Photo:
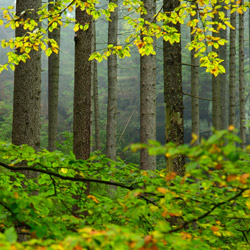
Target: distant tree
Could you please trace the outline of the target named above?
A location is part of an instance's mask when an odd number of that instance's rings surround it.
[[[236,86],[236,12],[234,12],[230,14],[230,22],[234,29],[230,29],[230,49],[229,68],[229,124],[234,126],[236,125],[235,121],[235,117],[236,97],[236,92],[235,94]]]
[[[245,88],[244,69],[244,13],[243,13],[239,15],[239,88],[240,108],[240,137],[242,141],[241,143],[241,147],[244,148],[246,144],[246,135],[245,118],[246,120],[245,113]],[[240,4],[242,5],[244,4],[244,0],[242,0]]]
[[[219,77],[220,84],[221,90],[221,129],[227,129],[228,125],[228,114],[229,116],[228,107],[228,86],[227,69],[226,72],[227,73],[220,74]],[[219,56],[223,61],[221,64],[226,70],[227,68],[227,61],[228,63],[227,54],[227,46],[225,45],[219,47]],[[227,40],[227,28],[223,29],[220,29],[220,38]],[[223,1],[222,6],[222,11],[224,14],[226,18],[227,16],[227,10],[223,7],[225,7],[225,3]]]
[[[107,115],[107,119],[106,142],[106,148],[107,156],[113,160],[116,160],[116,146],[117,124],[117,55],[112,54],[108,58],[108,98]],[[111,45],[117,46],[118,24],[118,6],[114,11],[110,13],[110,21],[108,25],[108,44]],[[110,0],[110,3],[114,3],[118,4],[118,0]]]
[[[99,107],[99,103],[98,84],[98,80],[97,61],[95,60],[92,61],[93,71],[93,77],[92,81],[93,85],[93,100],[94,112],[95,138],[94,140],[95,144],[95,150],[99,150],[101,149],[100,132],[100,122]],[[92,30],[93,36],[93,50],[95,53],[96,49],[96,23],[97,22],[93,21],[93,26]]]
[[[220,130],[222,127],[221,123],[222,121],[222,117],[221,98],[221,88],[220,77],[214,76],[213,74],[212,79],[212,111],[213,127],[218,130]],[[216,14],[212,21],[216,23],[213,26],[214,32],[213,30],[212,35],[213,37],[217,37],[219,36],[217,30],[218,17]],[[212,48],[214,52],[219,53],[218,49],[217,49],[214,47]]]
[[[14,74],[14,88],[13,111],[13,118],[12,141],[15,145],[27,144],[33,147],[37,150],[40,148],[40,104],[41,82],[41,52],[33,50],[30,53],[30,60],[27,60],[25,64],[22,60],[16,67]],[[25,19],[29,18],[37,20],[38,17],[37,12],[38,8],[41,7],[41,0],[16,0],[16,15]],[[15,31],[15,37],[21,37],[26,35],[27,32],[21,24]],[[18,55],[19,50],[15,51]]]
[[[181,43],[176,43],[172,45],[168,42],[164,42],[164,98],[166,105],[166,142],[173,142],[179,145],[184,144],[184,125],[183,120],[184,116],[183,109],[184,109],[183,102],[182,79],[182,68],[181,47]],[[180,175],[184,174],[184,156],[180,156],[173,159],[170,156],[167,160],[167,167],[168,171],[173,171]],[[179,0],[164,0],[164,12],[170,12],[174,10],[180,4]],[[171,25],[176,28],[177,32],[181,33],[180,25],[181,24]]]
[[[49,151],[53,151],[56,150],[56,143],[58,123],[58,99],[59,77],[59,64],[60,60],[59,55],[59,51],[58,54],[54,53],[52,53],[50,57],[48,59],[48,147]],[[57,43],[60,48],[60,25],[58,25],[56,29],[55,28],[52,32],[48,32],[48,35],[50,39],[54,39]],[[57,8],[57,3],[59,3],[59,0],[48,0],[49,4],[48,6],[50,11],[54,9],[52,8]]]
[[[73,151],[77,159],[88,159],[90,154],[90,126],[91,104],[91,63],[89,59],[91,52],[92,31],[91,22],[92,17],[85,12],[87,11],[82,11],[79,5],[76,9],[76,21],[82,25],[89,24],[89,28],[85,31],[80,29],[75,33],[75,73],[74,96],[73,126]]]
[[[192,50],[191,53],[191,85],[192,105],[192,133],[193,133],[198,136],[198,138],[197,142],[199,141],[200,133],[200,126],[199,107],[199,99],[197,98],[199,95],[199,69],[198,64],[199,66],[199,60],[196,56],[195,58],[195,50]],[[197,12],[195,16],[191,16],[191,20],[197,19],[198,17]],[[194,34],[191,34],[191,40],[194,40]]]
[[[156,56],[151,54],[152,55],[146,55],[140,56],[140,139],[141,143],[148,143],[148,140],[156,140]],[[156,168],[156,156],[149,156],[147,150],[142,149],[140,153],[140,168],[145,170],[154,169]],[[152,22],[154,18],[156,11],[156,2],[153,0],[143,0],[145,10],[146,9],[147,13],[140,16],[146,21]],[[140,38],[143,39],[143,36]],[[154,44],[155,47],[155,41]]]

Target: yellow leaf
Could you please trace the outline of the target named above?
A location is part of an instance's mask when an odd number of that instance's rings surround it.
[[[245,203],[248,209],[250,209],[250,199],[247,199],[246,203]]]
[[[60,172],[61,171],[64,175],[65,174],[69,171],[65,168],[61,168]]]
[[[99,202],[96,197],[92,195],[88,195],[87,197],[97,203],[99,203]]]
[[[72,12],[73,11],[73,7],[71,6],[68,7],[69,12]]]
[[[79,29],[79,24],[76,24],[74,28],[74,30],[76,33]]]

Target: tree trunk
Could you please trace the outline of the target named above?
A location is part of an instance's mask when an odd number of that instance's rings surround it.
[[[215,77],[213,74],[212,79],[212,110],[213,126],[216,130],[220,130],[222,128],[221,123],[222,119],[221,114],[222,116],[221,110],[222,112],[221,105],[221,90],[220,77]],[[216,15],[213,19],[214,22],[218,22],[218,18]],[[218,54],[219,52],[217,48],[216,50],[213,46],[212,50]],[[213,32],[212,36],[214,37],[218,36],[218,33],[214,32]],[[217,25],[216,24],[212,26],[215,30],[217,29]]]
[[[246,144],[246,139],[245,114],[245,89],[244,70],[244,13],[240,15],[239,16],[239,88],[240,108],[240,137],[242,141],[241,143],[241,147],[244,148]],[[244,4],[244,0],[242,0],[240,4],[242,5]]]
[[[176,43],[172,45],[168,42],[164,42],[163,48],[164,50],[164,98],[166,105],[166,142],[173,142],[178,145],[184,144],[184,137],[183,108],[184,110],[183,101],[182,80],[182,76],[181,43]],[[179,175],[183,175],[185,170],[183,169],[184,164],[184,156],[179,156],[174,159],[168,158],[167,161],[167,170],[176,172]],[[164,12],[168,12],[172,11],[179,6],[179,0],[164,0]],[[181,33],[180,27],[179,23],[173,26]]]
[[[55,151],[56,149],[57,128],[58,126],[58,99],[59,77],[59,64],[60,60],[59,56],[60,50],[59,50],[58,54],[54,53],[52,53],[50,57],[48,59],[48,150],[51,151]],[[60,48],[60,25],[58,25],[58,28],[54,29],[52,33],[51,31],[48,35],[50,39],[54,39],[57,43]],[[58,0],[54,0],[54,4],[49,4],[49,10],[51,10]],[[50,0],[48,1],[51,2]]]
[[[117,123],[117,55],[110,55],[108,59],[108,96],[107,119],[107,123],[106,142],[106,146],[107,156],[113,160],[116,160],[116,145]],[[111,21],[109,22],[108,33],[108,44],[112,44],[117,47],[118,24],[118,8],[115,8],[114,12],[111,12],[110,17]],[[118,0],[110,0],[110,3],[113,2],[118,4]]]
[[[226,73],[220,74],[219,77],[221,92],[221,129],[227,129],[228,127],[228,89],[227,70],[227,46],[225,45],[219,47],[219,58],[223,60],[225,60],[220,64],[226,69]],[[227,40],[227,29],[221,29],[220,32],[220,37],[223,39]],[[224,12],[225,16],[226,18],[227,16],[227,11],[224,7],[222,10]],[[223,8],[225,4],[226,3],[222,3]]]
[[[193,133],[198,136],[197,144],[199,142],[200,132],[200,128],[199,109],[199,100],[198,98],[194,98],[194,96],[199,96],[199,68],[196,66],[199,65],[199,60],[196,56],[195,58],[195,50],[192,50],[191,53],[191,85],[192,105],[192,133]],[[198,15],[196,14],[195,16],[191,16],[191,20],[198,19]],[[191,40],[194,40],[194,34],[191,35]]]
[[[14,74],[14,89],[13,112],[13,120],[12,139],[12,143],[16,145],[27,144],[33,147],[37,150],[40,148],[40,104],[41,82],[41,52],[32,50],[29,54],[31,58],[25,63],[21,61],[16,67]],[[16,5],[16,13],[18,16],[24,11],[30,9],[21,15],[26,19],[28,18],[35,19],[38,17],[36,12],[41,5],[41,0],[17,0]],[[15,35],[17,37],[24,36],[27,31],[21,27],[16,28]]]
[[[100,134],[100,121],[99,108],[99,104],[98,85],[98,76],[97,65],[97,61],[95,60],[93,60],[93,86],[94,104],[94,115],[95,133],[95,150],[99,150],[101,149]],[[95,53],[96,49],[96,24],[93,20],[93,50]]]
[[[140,139],[141,143],[148,143],[148,140],[156,140],[156,55],[145,55],[140,57]],[[147,150],[143,149],[140,153],[140,169],[147,170],[156,169],[156,156],[149,156]],[[153,0],[144,0],[144,6],[147,12],[147,14],[140,16],[146,21],[152,22],[154,18],[156,11],[156,2]],[[154,43],[154,49],[155,47],[155,41]],[[140,38],[143,39],[143,36]]]
[[[73,126],[73,151],[77,159],[88,159],[90,154],[90,126],[91,104],[91,63],[89,59],[91,52],[92,26],[91,28],[91,24],[86,31],[78,30],[75,35],[75,73],[74,96]],[[92,17],[87,14],[86,11],[82,11],[79,6],[76,10],[76,20],[83,26],[87,23],[91,23]]]
[[[235,121],[235,117],[236,97],[236,71],[236,12],[230,14],[230,22],[233,27],[235,27],[235,29],[230,29],[230,56],[229,61],[230,59],[229,66],[229,124],[234,126],[236,125]]]

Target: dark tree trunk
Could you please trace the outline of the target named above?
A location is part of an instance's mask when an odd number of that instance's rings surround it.
[[[182,79],[182,74],[181,43],[176,43],[172,45],[168,42],[164,42],[164,98],[166,105],[166,142],[173,142],[178,145],[184,144],[184,137],[183,108],[184,110],[183,102]],[[167,161],[167,167],[168,171],[173,171],[180,175],[184,175],[184,156],[179,156],[174,159],[168,158]],[[164,12],[170,12],[174,10],[180,4],[179,0],[164,0]],[[180,28],[180,24],[174,25],[178,32],[181,32]]]
[[[156,55],[145,55],[140,57],[140,139],[141,143],[147,144],[149,140],[156,140]],[[140,153],[140,168],[145,170],[156,169],[156,156],[149,156],[148,151],[144,149]],[[147,11],[147,15],[142,15],[142,18],[146,21],[152,22],[154,18],[156,11],[156,4],[154,0],[144,0],[144,6]],[[155,41],[154,46],[155,48]]]
[[[117,55],[110,55],[108,59],[108,96],[107,119],[107,123],[106,142],[106,146],[107,156],[113,160],[116,160],[116,146],[117,124]],[[111,21],[109,22],[108,35],[108,44],[112,44],[115,46],[117,45],[118,25],[118,8],[115,8],[114,12],[111,12],[110,17]],[[110,0],[110,3],[113,2],[118,4],[118,1],[114,0]]]
[[[52,151],[56,150],[57,126],[58,128],[58,99],[59,77],[59,64],[60,60],[59,55],[59,51],[58,54],[54,53],[52,53],[50,57],[48,59],[48,151]],[[54,39],[57,43],[60,48],[60,25],[58,25],[58,27],[48,34],[50,39]],[[49,10],[51,10],[55,4],[59,0],[54,0],[54,4],[49,4]],[[51,0],[48,1],[51,2]]]

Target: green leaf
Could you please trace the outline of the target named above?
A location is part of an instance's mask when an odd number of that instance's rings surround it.
[[[8,242],[9,241],[10,243],[14,243],[17,239],[17,234],[14,227],[9,227],[11,228],[6,229],[4,233],[5,236]]]

